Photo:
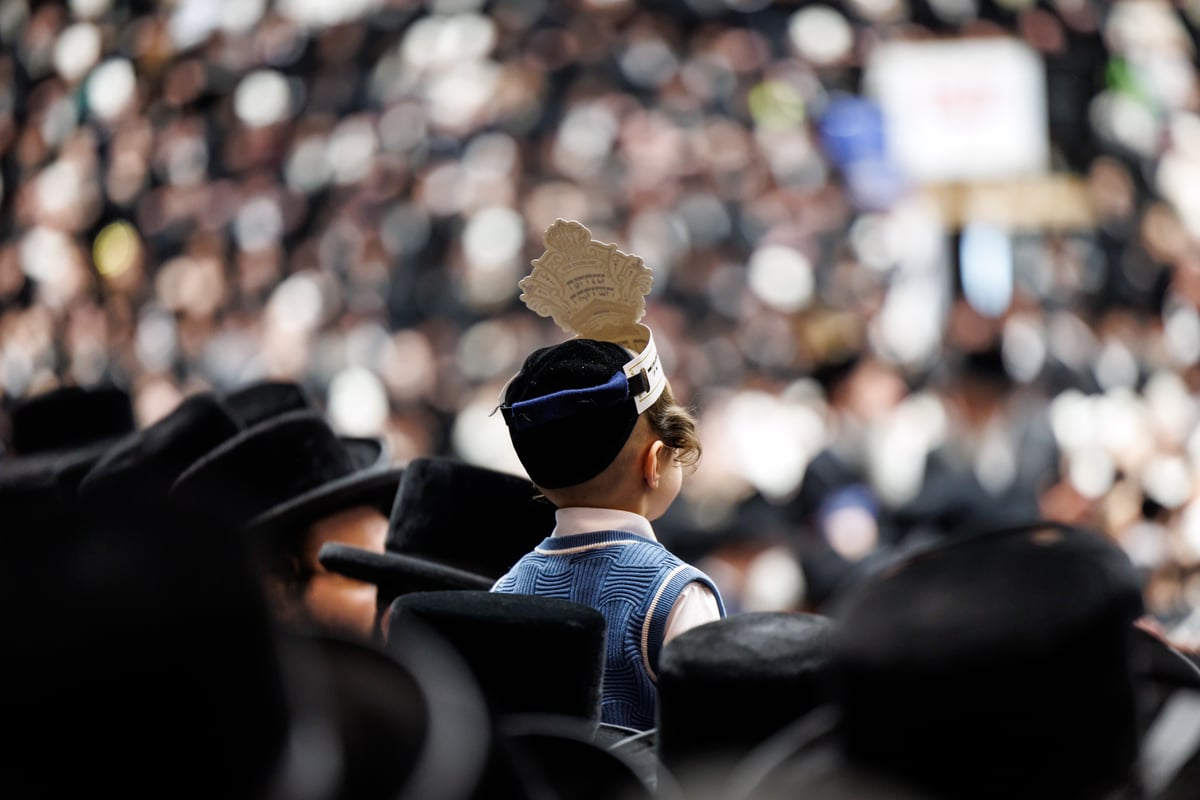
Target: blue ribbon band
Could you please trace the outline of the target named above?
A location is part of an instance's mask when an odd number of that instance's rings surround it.
[[[511,404],[502,404],[500,408],[506,423],[513,431],[521,431],[575,416],[586,408],[605,408],[613,406],[647,391],[649,380],[644,370],[631,377],[627,377],[623,370],[618,370],[606,383],[591,387],[563,390],[540,397]]]

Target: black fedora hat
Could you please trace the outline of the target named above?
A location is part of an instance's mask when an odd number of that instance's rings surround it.
[[[112,441],[137,429],[132,399],[126,390],[111,384],[93,387],[63,386],[18,400],[10,411],[11,451],[16,456],[75,449],[81,446]]]
[[[386,618],[388,649],[399,646],[391,634],[392,626],[414,618],[435,631],[464,657],[495,716],[520,713],[565,715],[595,723],[599,721],[601,683],[604,669],[607,621],[600,611],[585,605],[554,597],[495,593],[483,589],[412,592],[393,599]]]
[[[68,449],[38,452],[27,455],[0,459],[0,502],[6,527],[14,531],[27,524],[43,525],[49,516],[64,520],[77,511],[78,485],[89,471],[97,464],[114,445],[111,440],[102,440]]]
[[[378,585],[381,610],[394,598],[407,592],[443,589],[487,589],[521,557],[553,531],[555,507],[537,495],[537,490],[528,479],[449,458],[430,457],[413,459],[406,466],[392,508],[385,553],[380,554],[343,544],[329,543],[322,547],[318,559],[328,570]]]
[[[801,796],[823,800],[962,797],[1093,798],[1139,797],[1177,800],[1194,796],[1200,769],[1200,673],[1189,659],[1134,621],[1140,608],[1135,571],[1119,549],[1098,532],[1044,523],[981,534],[909,555],[867,576],[841,600],[832,639],[834,698],[757,747],[737,765],[715,796],[737,800],[776,800]]]
[[[455,650],[433,631],[415,621],[396,631],[398,645],[393,653],[363,641],[326,633],[288,629],[280,632],[283,672],[291,692],[293,729],[310,734],[296,737],[271,797],[319,797],[323,800],[398,800],[426,798],[465,799],[485,785],[493,741],[487,707],[469,669]]]
[[[513,759],[528,777],[528,783],[541,789],[552,796],[582,800],[681,800],[683,795],[672,791],[675,787],[645,776],[639,764],[625,752],[597,741],[591,725],[576,717],[551,714],[508,714],[497,721],[498,732]]]
[[[268,420],[290,412],[307,410],[317,412],[321,410],[311,392],[299,382],[267,379],[250,383],[226,392],[222,397],[222,401],[243,429],[248,429]],[[356,464],[361,468],[390,464],[391,453],[384,440],[379,437],[341,435],[341,439]]]
[[[812,710],[832,701],[834,689],[831,642],[835,621],[823,615],[802,612],[776,611],[739,613],[688,630],[664,645],[658,670],[657,751],[661,763],[684,785],[711,778],[714,771],[723,771],[755,747]]]
[[[920,788],[872,764],[849,758],[840,747],[837,738],[839,715],[835,706],[823,705],[800,717],[758,745],[735,764],[725,777],[706,789],[689,794],[690,800],[782,800],[802,797],[806,800],[947,800],[942,796]]]
[[[7,788],[16,795],[66,796],[106,788],[127,796],[260,797],[285,756],[290,713],[270,616],[240,539],[162,512],[161,507],[139,506],[123,516],[82,514],[66,527],[40,531],[55,535],[18,537],[0,568],[0,616],[6,635],[6,651],[0,671],[6,689],[2,700],[5,722],[22,730],[2,758]],[[46,769],[62,759],[65,728],[87,745],[72,749],[71,769]],[[147,760],[131,769],[130,753]]]
[[[187,396],[166,416],[149,426],[125,437],[106,452],[79,482],[79,498],[90,507],[121,512],[131,503],[166,503],[174,481],[195,459],[237,433],[239,429],[236,421],[213,392],[202,392]]]
[[[6,634],[5,658],[0,660],[5,721],[22,732],[0,757],[6,788],[16,796],[68,796],[110,790],[127,797],[377,800],[469,797],[483,785],[491,738],[486,704],[466,665],[446,642],[416,621],[396,629],[397,653],[389,654],[366,643],[276,626],[242,535],[145,508],[129,517],[93,516],[80,520],[79,536],[18,537],[0,564],[0,619]],[[87,746],[72,748],[71,769],[45,769],[63,758],[64,728],[80,736]]]
[[[1138,625],[1142,604],[1138,574],[1122,551],[1099,531],[1052,523],[1037,523],[977,534],[906,556],[863,578],[837,604],[831,647],[835,693],[832,702],[810,713],[759,747],[739,765],[724,796],[735,798],[963,797],[1088,798],[1188,796],[1189,769],[1200,762],[1198,674],[1187,659]],[[1179,709],[1190,706],[1193,750],[1180,749]]]
[[[115,386],[88,387],[66,386],[19,400],[10,412],[11,446],[7,456],[0,456],[0,504],[5,510],[5,520],[13,525],[36,522],[48,515],[63,517],[73,512],[78,486],[88,472],[114,447],[135,434],[136,428],[131,399],[127,392]]]
[[[285,413],[304,410],[317,410],[317,405],[311,393],[298,382],[278,380],[260,380],[243,385],[225,392],[221,399],[243,428],[248,428]]]
[[[1138,757],[1140,732],[1134,661],[1136,620],[1144,613],[1139,575],[1120,547],[1096,531],[1059,524],[1040,523],[977,534],[926,550],[890,565],[850,589],[839,604],[832,650],[838,684],[839,734],[846,755],[936,792],[977,797],[1096,797],[1129,781]]]
[[[318,412],[303,410],[277,415],[232,436],[196,459],[176,480],[171,490],[171,498],[180,507],[215,516],[218,523],[257,533],[284,533],[304,528],[325,516],[362,504],[384,510],[389,509],[403,470],[376,461],[364,467]]]

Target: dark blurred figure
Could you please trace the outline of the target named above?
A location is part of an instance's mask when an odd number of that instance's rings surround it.
[[[89,388],[65,386],[17,401],[9,414],[9,445],[0,456],[0,518],[7,527],[17,528],[46,521],[48,516],[62,516],[72,513],[79,482],[107,451],[134,433],[136,426],[131,397],[125,390],[112,386]]]
[[[170,496],[173,504],[209,519],[212,524],[238,531],[258,558],[272,605],[279,619],[291,625],[329,630],[371,641],[375,634],[376,587],[329,571],[317,560],[321,546],[332,541],[381,553],[387,532],[387,519],[403,470],[391,467],[382,456],[383,442],[371,439],[348,441],[338,436],[320,413],[308,409],[270,416],[200,454],[175,481]]]
[[[413,625],[398,634],[396,656],[354,639],[279,628],[263,594],[256,566],[239,531],[204,526],[161,505],[145,504],[136,514],[93,518],[68,530],[43,531],[47,536],[15,538],[0,566],[0,613],[9,645],[0,671],[5,688],[0,704],[6,722],[22,732],[1,755],[7,787],[21,797],[61,797],[84,793],[117,794],[124,797],[241,798],[248,800],[395,800],[399,798],[465,798],[481,777],[489,736],[486,709],[469,673],[446,644],[428,630]]]
[[[830,645],[834,622],[826,616],[796,612],[753,612],[737,614],[687,631],[666,645],[660,662],[655,741],[660,768],[673,778],[690,797],[715,799],[730,770],[750,752],[796,720],[832,701],[834,688]]]
[[[288,699],[273,631],[259,588],[236,536],[195,526],[157,505],[148,504],[122,518],[98,516],[74,526],[13,537],[3,562],[0,611],[9,644],[4,662],[4,719],[22,733],[4,753],[6,782],[22,796],[60,796],[105,790],[132,797],[155,796],[265,798],[285,760],[289,725]]]
[[[14,404],[9,414],[9,445],[4,454],[11,457],[23,457],[37,454],[52,453],[111,443],[134,430],[136,425],[131,395],[117,386],[82,387],[78,386],[62,386],[42,393],[24,398]]]
[[[1095,531],[1056,524],[1033,524],[959,538],[904,559],[859,583],[841,600],[832,645],[837,715],[823,731],[794,741],[795,751],[760,754],[755,797],[826,796],[814,790],[821,775],[877,775],[930,797],[1129,798],[1149,796],[1177,776],[1149,781],[1150,766],[1165,760],[1150,731],[1162,719],[1162,691],[1189,693],[1198,679],[1190,664],[1146,637],[1136,624],[1144,612],[1138,575],[1122,551]]]
[[[555,507],[539,495],[529,479],[450,458],[418,458],[407,462],[392,506],[383,552],[344,542],[326,542],[319,551],[319,560],[326,569],[349,579],[368,582],[378,587],[377,621],[382,633],[387,631],[386,615],[396,599],[409,593],[448,590],[490,589],[509,567],[554,528]]]
[[[1057,468],[1057,452],[1045,405],[1036,406],[1030,394],[1022,391],[1008,373],[999,344],[964,353],[956,360],[947,360],[932,380],[932,387],[942,395],[954,434],[928,455],[923,483],[917,495],[893,512],[898,526],[908,535],[916,533],[935,538],[962,536],[976,530],[1034,522],[1040,518],[1039,493]]]

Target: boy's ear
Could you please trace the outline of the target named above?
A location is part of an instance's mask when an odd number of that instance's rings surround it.
[[[656,439],[646,450],[643,456],[642,463],[644,481],[650,489],[657,489],[660,481],[660,465],[659,461],[665,447],[664,441]]]

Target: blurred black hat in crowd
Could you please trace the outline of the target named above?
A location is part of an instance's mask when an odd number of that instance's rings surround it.
[[[1192,764],[1200,762],[1200,716],[1180,733],[1179,708],[1200,709],[1195,665],[1141,629],[1142,595],[1137,572],[1116,544],[1091,529],[1041,522],[979,533],[912,552],[854,582],[831,613],[836,621],[831,640],[833,702],[793,722],[742,760],[727,783],[725,796],[736,798],[1030,797],[1045,798],[1179,797],[1196,779]]]
[[[597,737],[591,725],[585,720],[570,716],[553,714],[522,713],[507,715],[497,720],[497,729],[513,761],[536,796],[556,797],[573,800],[682,800],[682,796],[667,782],[658,780],[646,767],[654,768],[650,759],[641,759],[619,746],[614,746]]]
[[[304,410],[318,410],[316,402],[311,393],[300,384],[292,381],[262,380],[252,382],[228,391],[221,396],[223,402],[242,428],[249,428],[285,413]]]
[[[223,524],[265,536],[285,536],[331,514],[357,506],[371,506],[387,513],[404,470],[391,467],[375,458],[361,459],[348,449],[319,412],[302,410],[271,416],[199,455],[173,485],[171,500],[183,508],[210,515]]]
[[[600,712],[600,694],[605,658],[607,620],[599,610],[572,601],[546,596],[496,593],[485,590],[446,590],[407,593],[392,600],[385,622],[388,630],[400,618],[416,618],[443,637],[464,657],[495,716],[517,713],[564,715],[598,723]],[[388,632],[388,647],[396,647]]]
[[[11,549],[0,567],[0,615],[8,644],[2,665],[4,719],[19,735],[2,756],[6,787],[19,795],[32,791],[47,797],[108,790],[127,796],[261,797],[285,759],[291,713],[272,625],[257,581],[236,538],[162,514],[157,506],[140,506],[120,516],[84,515],[64,527],[41,530],[42,537],[22,537],[19,555]]]
[[[46,530],[46,537],[23,537],[0,564],[0,621],[6,632],[6,654],[0,665],[0,711],[19,736],[0,756],[6,788],[21,797],[117,793],[124,797],[233,798],[248,800],[384,800],[430,798],[464,800],[482,788],[492,740],[487,706],[466,665],[451,646],[415,620],[392,631],[396,648],[391,654],[364,642],[276,627],[242,535],[147,506],[119,517],[103,515],[73,521],[70,529]]]
[[[136,433],[127,436],[107,451],[79,483],[79,497],[91,507],[122,514],[133,504],[166,503],[173,483],[198,457],[236,434],[239,429],[238,424],[218,397],[209,391],[187,396],[166,416]]]
[[[222,401],[243,429],[251,428],[270,419],[290,412],[306,410],[319,413],[321,409],[310,391],[301,384],[293,381],[271,380],[261,380],[244,385],[222,395]],[[356,464],[361,468],[390,464],[391,455],[385,441],[381,437],[340,435],[340,439]]]
[[[386,609],[393,599],[408,592],[447,589],[489,589],[518,559],[554,530],[555,507],[537,495],[537,489],[528,479],[447,457],[414,458],[406,466],[393,503],[384,554],[340,543],[325,543],[319,554],[320,563],[331,571],[379,586],[379,609]]]
[[[776,611],[739,613],[686,631],[664,645],[658,671],[657,753],[662,764],[684,787],[720,775],[754,748],[797,719],[833,699],[831,642],[834,620],[822,615],[798,612]]]
[[[63,386],[19,400],[10,411],[11,449],[13,455],[18,456],[77,449],[84,446],[113,441],[137,429],[132,400],[127,390],[111,385],[93,387]]]
[[[1040,796],[1062,798],[1098,796],[1129,780],[1138,754],[1139,730],[1131,660],[1134,621],[1143,614],[1140,580],[1123,551],[1096,532],[1059,525],[1037,524],[972,536],[904,558],[860,582],[843,598],[833,650],[839,682],[841,733],[847,754],[936,790],[982,797]]]
[[[5,520],[14,528],[46,521],[48,516],[66,516],[74,513],[77,486],[87,473],[114,446],[135,432],[136,426],[131,397],[126,391],[114,386],[87,387],[65,386],[19,400],[10,413],[10,446],[7,452],[0,452],[0,504],[4,509]]]

